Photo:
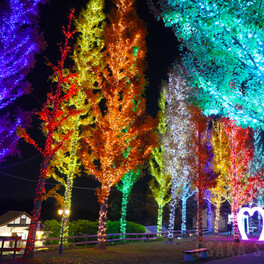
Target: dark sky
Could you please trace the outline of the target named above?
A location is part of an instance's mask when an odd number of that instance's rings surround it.
[[[83,7],[85,7],[86,1],[82,0],[52,0],[40,9],[40,27],[44,34],[47,45],[46,50],[36,57],[37,62],[35,68],[29,76],[33,90],[32,94],[20,99],[19,103],[28,110],[39,110],[44,102],[50,87],[47,81],[48,76],[51,72],[49,68],[45,65],[45,57],[55,64],[59,56],[59,52],[57,44],[62,40],[61,26],[67,24],[67,16],[71,8],[75,8],[77,16]],[[148,31],[147,42],[148,49],[147,58],[148,67],[146,73],[150,85],[146,88],[147,106],[147,110],[150,115],[156,116],[158,110],[157,103],[161,81],[166,78],[168,68],[178,55],[177,45],[178,45],[176,38],[170,29],[164,27],[163,22],[157,22],[154,18],[148,11],[146,0],[138,0],[137,7],[139,16],[146,22]],[[20,200],[29,199],[33,201],[35,182],[39,174],[39,169],[42,158],[34,148],[25,142],[20,142],[21,157],[9,157],[6,162],[0,164],[0,177],[2,177],[0,188],[0,199],[13,197]],[[75,186],[83,187],[85,189],[74,188],[73,193],[73,207],[80,208],[84,210],[88,207],[91,210],[97,211],[97,200],[94,194],[94,188],[98,185],[95,181],[88,177],[84,177],[75,180]],[[43,142],[42,136],[39,132],[39,124],[36,118],[33,118],[32,127],[29,132],[37,142]],[[5,206],[10,210],[14,209],[11,204],[9,209],[7,205]],[[24,207],[19,210],[26,210]],[[109,1],[106,5],[110,6]]]

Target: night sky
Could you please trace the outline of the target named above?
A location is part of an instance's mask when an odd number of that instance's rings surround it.
[[[81,9],[85,7],[87,1],[79,0],[51,0],[51,2],[40,8],[40,30],[44,32],[44,37],[47,43],[45,51],[38,55],[37,54],[35,67],[28,77],[32,85],[32,93],[21,98],[16,103],[25,109],[30,110],[39,110],[46,99],[46,95],[50,88],[50,85],[47,80],[52,71],[45,63],[47,57],[51,62],[55,64],[60,55],[58,45],[62,40],[61,25],[67,25],[67,17],[71,8],[75,8],[77,16]],[[38,178],[40,165],[42,158],[38,152],[30,145],[21,140],[20,146],[21,156],[9,157],[4,163],[0,164],[0,177],[2,177],[0,188],[0,213],[10,210],[24,210],[29,212],[32,208],[35,190],[35,182]],[[179,54],[177,49],[178,43],[176,38],[170,28],[165,28],[162,22],[157,22],[151,13],[150,14],[145,0],[138,0],[137,7],[138,14],[146,23],[148,31],[147,42],[148,49],[147,60],[148,67],[146,73],[149,84],[146,88],[147,106],[147,110],[149,114],[156,116],[158,109],[157,105],[161,81],[166,79],[168,67],[173,63]],[[76,179],[74,185],[81,188],[74,188],[73,193],[73,209],[74,207],[77,215],[84,216],[86,210],[91,218],[97,216],[98,208],[97,198],[94,194],[94,190],[99,184],[90,177],[83,177]],[[147,180],[150,176],[146,175],[137,182],[133,191],[135,199],[139,204],[133,206],[139,206],[145,194],[145,188]],[[33,117],[32,126],[29,132],[33,138],[38,142],[43,142],[43,138],[40,132],[39,123],[36,117]],[[45,205],[52,213],[51,218],[56,215],[56,209],[53,205],[55,200],[51,199],[47,202],[44,201],[43,214],[45,214]],[[28,200],[27,205],[20,203],[24,200]],[[111,2],[108,0],[106,5],[109,9]],[[53,183],[52,180],[47,180],[48,186]]]

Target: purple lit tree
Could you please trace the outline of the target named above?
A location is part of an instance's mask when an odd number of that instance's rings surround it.
[[[34,56],[44,48],[44,40],[41,34],[39,34],[37,25],[38,9],[38,5],[46,0],[7,0],[0,4],[0,63],[0,150],[0,162],[4,161],[5,157],[18,152],[17,145],[19,137],[16,134],[16,128],[21,125],[25,128],[30,116],[18,108],[15,110],[11,107],[15,100],[25,94],[30,93],[30,85],[26,79],[27,75],[34,66],[35,62]]]

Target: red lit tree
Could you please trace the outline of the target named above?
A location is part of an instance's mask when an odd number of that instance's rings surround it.
[[[198,107],[192,107],[190,110],[192,117],[193,128],[192,143],[194,156],[190,163],[190,168],[192,176],[192,181],[196,187],[197,203],[197,217],[198,239],[198,247],[202,247],[203,238],[202,221],[202,210],[203,200],[205,197],[205,191],[215,185],[216,175],[213,170],[212,163],[213,156],[211,143],[210,142],[210,134],[208,130],[209,118],[203,115]]]
[[[252,160],[254,152],[253,137],[253,131],[249,128],[244,129],[236,125],[235,122],[226,118],[222,119],[224,131],[228,138],[229,144],[229,148],[226,149],[227,155],[225,155],[229,158],[227,167],[230,181],[231,199],[230,197],[233,216],[234,241],[237,242],[239,241],[239,233],[238,229],[237,216],[238,210],[243,204],[248,202],[252,200],[252,198],[256,197],[259,189],[263,186],[263,182],[261,180],[261,173],[257,173],[253,175],[250,174],[250,161]]]
[[[107,217],[108,198],[112,187],[130,170],[135,169],[143,162],[147,159],[155,143],[155,137],[152,131],[155,125],[153,118],[146,116],[145,109],[145,100],[142,95],[145,84],[144,72],[145,66],[146,45],[145,40],[146,31],[145,27],[136,14],[135,0],[117,0],[115,3],[117,7],[112,10],[109,16],[110,24],[106,27],[105,36],[105,40],[106,50],[104,56],[106,67],[102,70],[94,69],[97,74],[98,83],[103,99],[99,105],[97,102],[98,95],[91,92],[88,96],[92,106],[92,110],[97,122],[94,126],[86,127],[84,133],[83,146],[81,154],[85,168],[101,183],[101,187],[97,190],[98,199],[100,206],[98,240],[98,248],[105,248],[106,221]]]
[[[43,156],[43,161],[41,165],[40,173],[36,189],[31,221],[29,231],[24,257],[29,258],[33,257],[36,237],[36,232],[41,211],[42,201],[45,191],[45,182],[47,175],[50,161],[55,152],[61,148],[65,140],[69,138],[71,131],[63,135],[56,141],[54,139],[53,134],[62,124],[66,120],[68,116],[76,114],[76,111],[68,112],[66,114],[61,109],[61,105],[72,97],[76,92],[75,84],[71,81],[74,76],[72,73],[65,76],[63,72],[65,61],[70,51],[69,42],[74,33],[71,28],[74,15],[72,10],[69,17],[69,24],[67,28],[63,28],[63,33],[65,37],[65,41],[64,45],[60,47],[61,57],[57,66],[53,66],[53,70],[57,80],[57,85],[53,92],[47,95],[47,100],[42,109],[38,114],[40,120],[42,120],[43,131],[45,131],[46,138],[44,148],[39,147],[37,143],[32,139],[22,127],[17,130],[17,134],[25,139],[25,141],[35,146],[40,151]],[[63,93],[62,88],[63,85],[71,85],[66,95]]]

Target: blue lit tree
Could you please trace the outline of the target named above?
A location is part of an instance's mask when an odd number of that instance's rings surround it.
[[[188,68],[192,73],[192,85],[198,85],[201,89],[197,91],[196,97],[201,101],[199,105],[205,114],[221,114],[227,116],[236,121],[238,125],[249,126],[255,128],[264,126],[262,113],[264,109],[263,99],[263,82],[264,78],[263,55],[264,41],[262,16],[264,7],[261,0],[246,1],[242,0],[231,0],[216,1],[202,0],[198,1],[184,0],[168,0],[166,1],[159,1],[160,7],[160,13],[156,16],[164,21],[166,26],[172,27],[177,37],[190,52],[185,58]]]
[[[30,92],[30,85],[26,77],[35,64],[35,56],[44,46],[44,41],[42,36],[38,31],[37,23],[38,13],[38,5],[45,2],[42,0],[28,1],[22,0],[5,0],[0,6],[1,9],[0,14],[0,93],[0,151],[0,162],[4,160],[6,156],[19,152],[16,149],[19,137],[16,134],[16,128],[21,125],[25,127],[29,119],[29,115],[25,113],[19,108],[14,111],[13,103],[21,96]]]

